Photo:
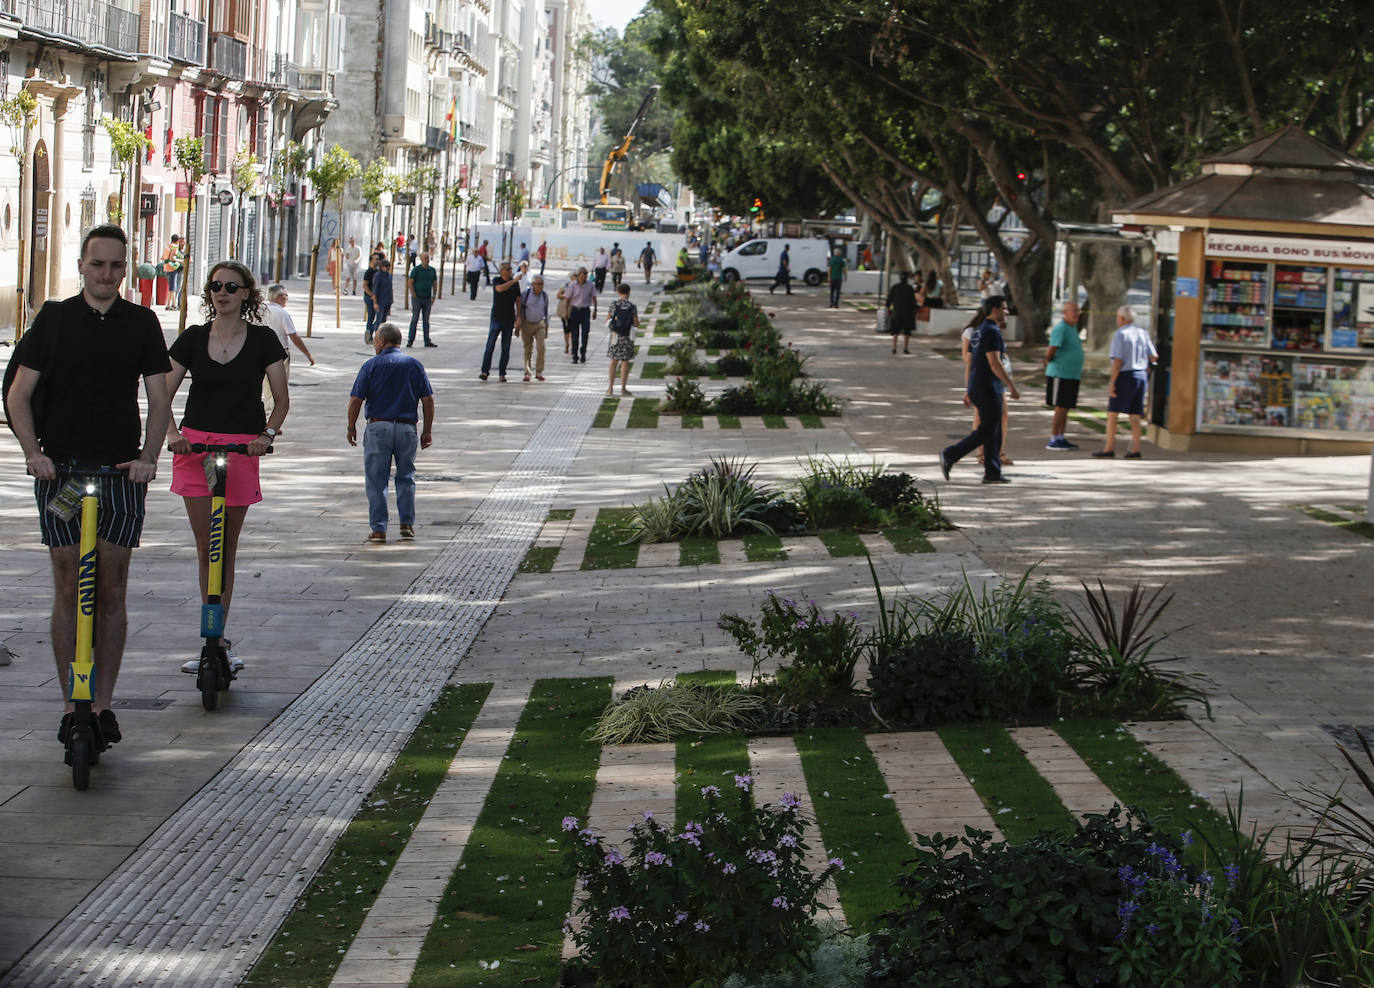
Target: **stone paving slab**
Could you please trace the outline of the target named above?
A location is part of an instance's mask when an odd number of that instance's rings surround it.
[[[1073,815],[1081,817],[1087,814],[1105,814],[1121,803],[1108,788],[1100,782],[1092,771],[1067,742],[1051,729],[1042,727],[1030,728],[1013,728],[1008,732],[1036,770],[1051,786],[1056,794]]]
[[[830,856],[826,850],[816,818],[815,800],[825,795],[808,792],[800,756],[791,737],[757,737],[748,739],[748,747],[755,805],[781,806],[783,793],[793,793],[803,797],[801,808],[807,819],[802,838],[808,847],[803,860],[809,869],[816,875],[825,869]],[[830,920],[843,925],[844,916],[833,879],[820,889],[816,899]]]
[[[991,832],[995,839],[1001,839],[1000,831],[976,792],[935,732],[900,732],[867,736],[867,743],[893,795],[894,804],[913,843],[918,835],[945,834],[963,836],[965,826]]]

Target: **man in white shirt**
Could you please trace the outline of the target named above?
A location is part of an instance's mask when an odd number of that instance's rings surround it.
[[[343,253],[344,259],[344,282],[349,294],[357,295],[357,282],[359,274],[362,250],[361,246],[356,243],[356,238],[351,236]]]
[[[468,252],[465,264],[465,277],[469,290],[469,300],[476,300],[478,287],[486,267],[485,259],[480,253],[478,249],[473,249]]]
[[[275,332],[286,356],[285,369],[289,377],[291,357],[288,341],[305,355],[313,367],[316,362],[308,348],[298,334],[292,318],[283,306],[289,294],[282,284],[272,284],[267,291],[267,304],[263,307],[264,323]],[[264,404],[269,416],[274,406],[266,380],[264,380]]]
[[[1158,354],[1146,330],[1134,324],[1136,314],[1131,306],[1121,306],[1117,312],[1118,327],[1110,346],[1111,369],[1106,436],[1103,450],[1092,453],[1092,457],[1109,458],[1116,456],[1114,449],[1119,413],[1128,413],[1131,427],[1131,445],[1124,458],[1141,459],[1141,433],[1149,371],[1157,361]]]

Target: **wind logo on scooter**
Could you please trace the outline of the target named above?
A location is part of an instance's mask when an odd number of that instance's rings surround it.
[[[95,612],[97,592],[96,581],[97,559],[96,551],[93,547],[89,552],[83,555],[79,561],[78,574],[78,598],[80,614],[87,617],[93,616]]]
[[[211,564],[218,563],[221,559],[223,539],[223,505],[213,509],[210,520],[209,547],[208,559]]]

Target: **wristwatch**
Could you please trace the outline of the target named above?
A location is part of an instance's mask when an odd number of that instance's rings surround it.
[[[275,439],[279,434],[278,430],[271,427],[265,429],[263,434],[271,439]]]

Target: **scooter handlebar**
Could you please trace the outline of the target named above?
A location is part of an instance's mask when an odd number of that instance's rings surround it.
[[[191,453],[205,453],[228,452],[250,455],[248,444],[213,444],[191,443],[190,447]],[[269,446],[264,452],[264,455],[273,453],[273,448]],[[171,451],[170,444],[167,451]]]

